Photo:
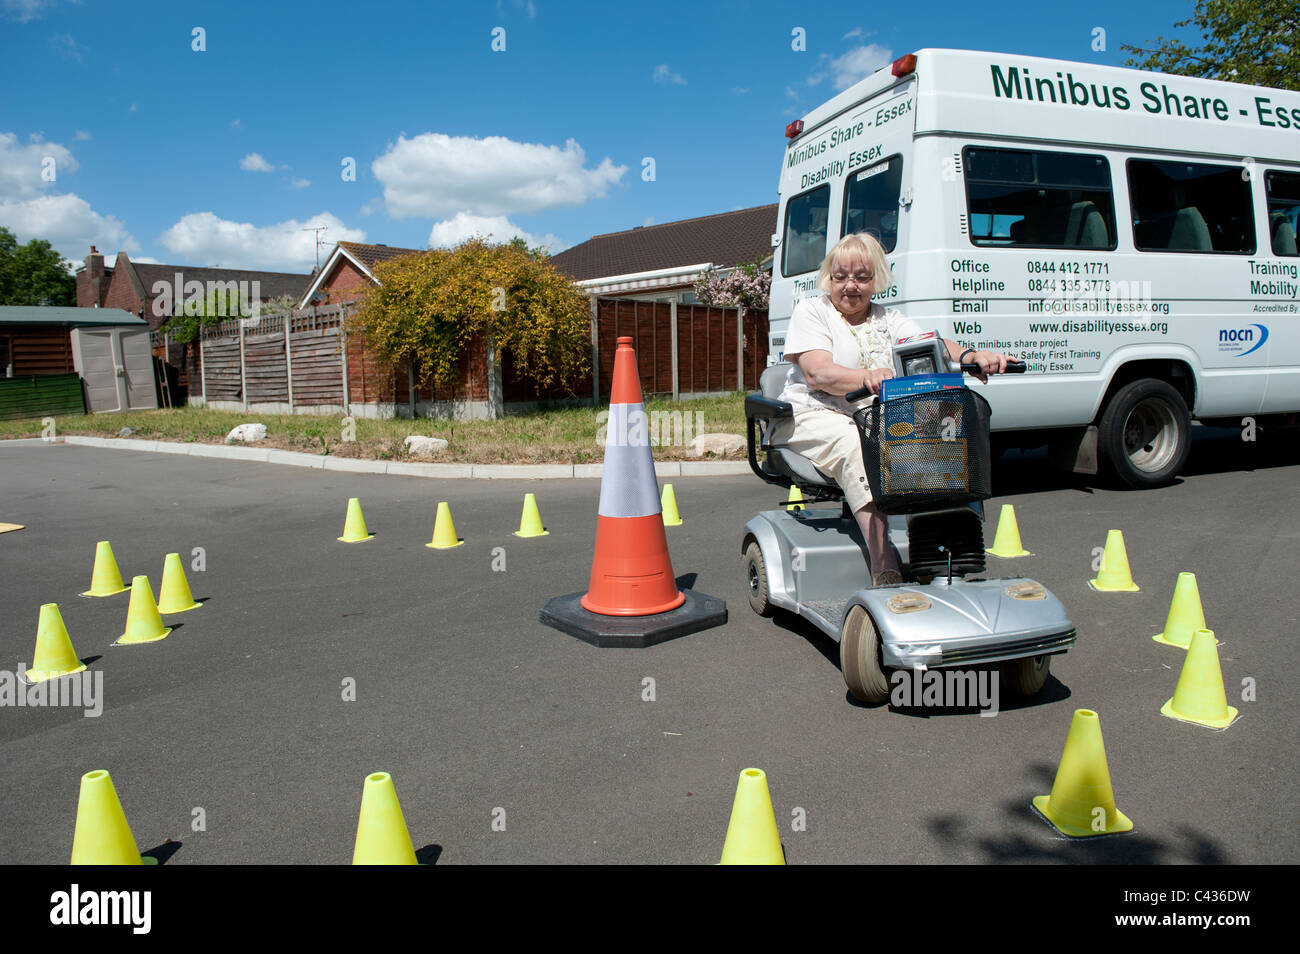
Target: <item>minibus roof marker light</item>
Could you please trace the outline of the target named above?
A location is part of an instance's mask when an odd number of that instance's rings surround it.
[[[901,78],[914,72],[916,65],[916,58],[915,54],[906,54],[893,62],[891,68],[891,72],[893,76]]]
[[[787,139],[793,139],[802,133],[804,126],[803,120],[799,119],[791,122],[786,126],[785,134]]]

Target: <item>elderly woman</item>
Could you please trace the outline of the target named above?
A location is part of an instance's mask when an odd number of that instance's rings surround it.
[[[872,503],[858,431],[851,414],[875,400],[883,380],[892,377],[892,342],[927,330],[897,311],[872,303],[872,296],[888,289],[894,283],[883,247],[868,233],[847,235],[829,252],[821,266],[817,285],[828,294],[799,301],[793,311],[786,337],[785,358],[801,368],[803,380],[793,376],[780,397],[794,408],[794,420],[783,422],[771,437],[772,443],[799,452],[836,479],[862,531],[875,587],[903,582],[894,550],[888,545],[887,519]],[[963,350],[958,343],[943,341],[952,360],[979,364],[981,382],[990,374],[1004,372],[1011,357],[988,351]],[[866,386],[872,394],[856,405],[846,402],[844,395]]]

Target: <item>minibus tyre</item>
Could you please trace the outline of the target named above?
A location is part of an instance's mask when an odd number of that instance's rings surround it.
[[[858,604],[850,610],[846,618],[841,632],[840,649],[841,669],[848,689],[856,699],[868,704],[880,704],[888,701],[890,694],[890,683],[881,661],[879,634],[868,612]]]
[[[1044,686],[1050,673],[1050,655],[1044,654],[1003,662],[1000,667],[1000,677],[1014,695],[1025,697],[1036,695]]]
[[[774,608],[770,600],[767,573],[761,549],[756,541],[751,541],[744,552],[743,563],[747,587],[747,595],[750,606],[757,614],[764,617],[771,616]]]
[[[1185,464],[1190,448],[1190,417],[1182,396],[1169,383],[1156,379],[1139,379],[1124,386],[1112,397],[1098,424],[1100,454],[1121,482],[1132,488],[1142,489],[1164,485],[1172,481]]]

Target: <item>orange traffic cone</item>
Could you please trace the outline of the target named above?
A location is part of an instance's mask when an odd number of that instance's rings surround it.
[[[666,612],[680,606],[686,599],[676,586],[667,545],[658,486],[649,439],[649,429],[631,337],[619,337],[615,356],[595,549],[589,588],[580,605],[592,613],[615,616],[644,616]]]
[[[649,437],[649,429],[631,337],[617,338],[595,546],[588,591],[550,598],[539,614],[540,621],[597,646],[644,647],[726,623],[726,602],[689,589],[678,590],[673,572]]]

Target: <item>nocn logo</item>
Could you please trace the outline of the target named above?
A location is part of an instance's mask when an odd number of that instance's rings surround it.
[[[1228,353],[1237,352],[1237,356],[1241,357],[1252,353],[1262,347],[1268,337],[1269,332],[1266,326],[1259,324],[1254,324],[1248,327],[1237,329],[1219,329],[1219,351]]]

